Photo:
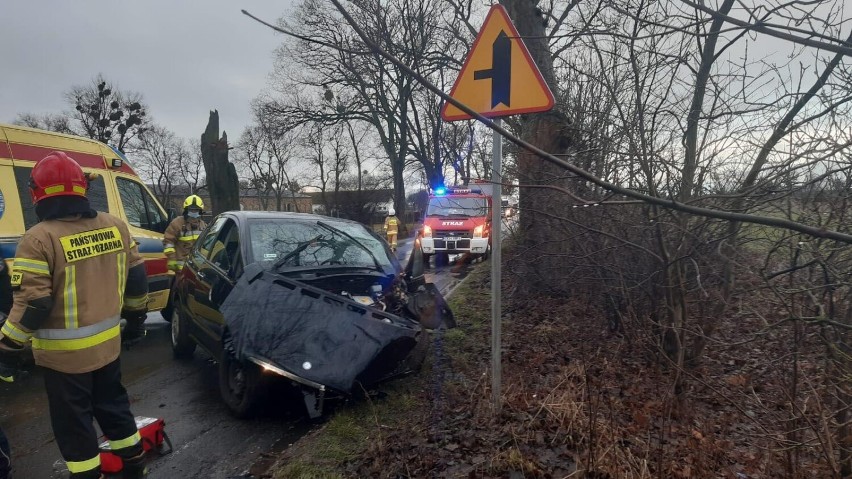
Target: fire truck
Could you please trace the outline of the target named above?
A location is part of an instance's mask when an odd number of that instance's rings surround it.
[[[432,255],[436,255],[436,265],[440,262],[446,263],[450,254],[468,254],[485,259],[491,254],[491,218],[492,198],[489,184],[476,184],[467,186],[453,187],[436,187],[431,191],[422,230],[421,246],[424,256],[424,262],[428,262]]]

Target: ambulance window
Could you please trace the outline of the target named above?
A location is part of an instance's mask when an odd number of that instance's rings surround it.
[[[38,220],[29,190],[29,180],[32,169],[31,167],[20,167],[16,166],[14,169],[15,177],[22,207],[22,211],[26,230],[37,224]],[[106,192],[103,177],[89,183],[89,187],[87,193],[91,208],[97,211],[109,211]]]
[[[104,177],[100,177],[90,182],[87,193],[91,208],[97,211],[109,212],[109,209],[105,184]]]
[[[116,178],[117,187],[123,204],[124,210],[128,223],[134,226],[153,231],[164,232],[168,224],[167,220],[158,207],[156,202],[140,184],[124,178]]]
[[[32,168],[19,167],[15,166],[14,169],[15,178],[17,186],[22,209],[23,217],[26,230],[38,223],[38,220],[32,200],[29,187],[29,180]]]

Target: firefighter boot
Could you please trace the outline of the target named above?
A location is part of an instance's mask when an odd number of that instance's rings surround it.
[[[138,455],[127,459],[123,459],[122,478],[125,479],[142,479],[148,477],[148,470],[146,466],[146,455],[144,451]]]

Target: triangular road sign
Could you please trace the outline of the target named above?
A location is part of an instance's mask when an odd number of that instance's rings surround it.
[[[506,11],[501,5],[495,4],[491,8],[480,30],[451,91],[451,96],[486,117],[496,117],[550,110],[554,104],[554,98]],[[445,103],[441,113],[444,120],[451,121],[471,119],[469,115],[449,103]]]

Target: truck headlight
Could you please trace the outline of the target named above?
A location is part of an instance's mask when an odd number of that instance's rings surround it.
[[[481,238],[483,237],[484,225],[479,225],[474,228],[473,233],[473,237],[476,238]]]
[[[423,237],[426,237],[431,238],[432,236],[432,229],[430,226],[426,225],[424,225],[423,228]]]

